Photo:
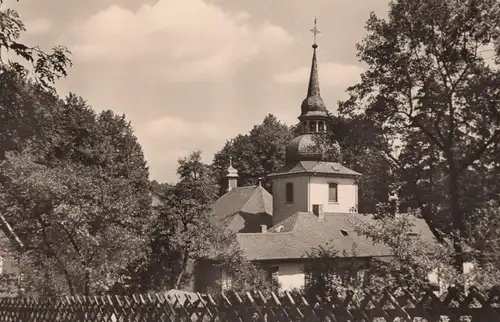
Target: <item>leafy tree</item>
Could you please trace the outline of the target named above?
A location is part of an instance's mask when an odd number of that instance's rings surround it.
[[[282,287],[276,276],[270,276],[269,272],[260,266],[252,263],[246,259],[242,250],[236,242],[236,237],[233,232],[226,231],[228,238],[233,241],[229,247],[223,252],[214,257],[214,261],[219,269],[224,270],[230,280],[230,285],[224,290],[232,290],[238,292],[248,292],[257,290],[264,293],[271,292],[279,292]],[[220,296],[220,290],[223,289],[222,281],[218,281],[207,291],[215,296]]]
[[[485,51],[494,46],[497,64],[499,56],[499,2],[492,0],[475,0],[453,1],[443,0],[421,1],[395,0],[390,3],[389,18],[385,20],[372,13],[366,27],[368,34],[358,46],[358,57],[369,66],[360,83],[349,88],[351,98],[341,104],[341,112],[353,114],[363,112],[376,123],[382,125],[387,132],[401,140],[410,158],[419,157],[401,165],[401,169],[419,172],[414,162],[425,163],[435,156],[437,169],[444,169],[444,173],[437,173],[439,184],[418,194],[422,199],[443,184],[445,188],[439,207],[450,214],[453,230],[458,234],[452,234],[458,267],[461,267],[463,249],[462,240],[469,241],[470,233],[468,206],[464,204],[462,186],[466,184],[467,171],[486,160],[488,155],[494,152],[500,139],[500,114],[498,109],[500,97],[499,66],[485,58]],[[417,153],[424,146],[433,153]],[[429,222],[434,223],[427,213],[421,212]],[[430,174],[428,170],[424,179],[429,180]],[[428,200],[421,200],[422,204],[428,205]],[[419,185],[418,180],[410,185]]]
[[[151,246],[152,252],[149,260],[139,273],[137,278],[148,281],[137,285],[146,285],[141,290],[151,290],[178,289],[186,287],[193,278],[194,268],[197,262],[207,260],[213,263],[213,267],[225,270],[232,279],[232,287],[241,290],[250,289],[257,286],[262,287],[267,285],[263,271],[245,259],[233,233],[229,232],[213,215],[211,207],[217,198],[219,188],[214,178],[212,168],[201,161],[201,151],[196,151],[186,158],[180,159],[177,173],[180,179],[178,183],[172,186],[166,185],[160,186],[158,195],[162,203],[155,208],[155,218],[151,239]],[[212,286],[217,288],[217,282]]]
[[[500,269],[500,255],[498,251],[500,244],[500,239],[498,238],[500,231],[500,209],[498,201],[490,201],[477,210],[473,219],[477,221],[477,225],[472,237],[473,242],[472,243],[473,247],[477,252],[473,255],[477,261],[483,265],[491,265],[497,269]],[[500,281],[496,280],[498,284]]]
[[[31,81],[21,77],[18,73],[11,69],[0,66],[0,160],[3,160],[7,151],[21,151],[29,141],[40,139],[42,129],[47,118],[45,116],[48,112],[48,110],[58,104],[58,98]]]
[[[58,78],[67,76],[67,70],[72,64],[69,58],[70,53],[68,49],[62,46],[56,46],[52,48],[52,52],[48,53],[42,50],[37,46],[30,46],[19,41],[21,34],[26,31],[26,27],[15,10],[8,8],[4,8],[3,0],[0,1],[0,74],[11,68],[23,77],[29,75],[29,69],[21,64],[14,62],[4,62],[2,55],[3,50],[12,52],[23,59],[30,64],[33,72],[34,79],[47,89],[53,89],[51,85]]]
[[[31,291],[54,294],[93,294],[105,291],[122,282],[126,273],[122,267],[147,252],[144,228],[148,222],[150,207],[148,172],[141,149],[130,125],[124,118],[107,111],[98,115],[80,98],[70,95],[65,101],[44,113],[44,124],[40,134],[45,138],[34,141],[20,152],[9,152],[0,166],[1,183],[0,190],[1,201],[0,210],[26,245],[23,262],[27,285]]]
[[[238,182],[240,186],[255,185],[261,177],[264,188],[271,190],[271,183],[266,180],[266,176],[275,172],[285,164],[285,149],[286,145],[293,136],[288,126],[279,121],[274,115],[268,114],[260,125],[255,125],[249,133],[244,135],[239,135],[226,143],[222,150],[216,153],[212,164],[217,177],[217,181],[221,187],[227,187],[225,177],[229,163],[229,157],[233,157],[233,165],[238,171],[239,177]]]
[[[201,161],[201,152],[197,151],[186,158],[180,159],[177,173],[180,179],[178,183],[172,186],[163,186],[158,193],[161,203],[155,210],[155,220],[151,243],[152,253],[148,266],[144,268],[144,274],[150,280],[149,287],[159,289],[182,288],[190,281],[192,273],[191,265],[197,260],[208,256],[214,248],[218,249],[227,243],[224,237],[223,232],[210,218],[210,207],[216,199],[218,188],[211,173],[211,169]]]
[[[357,233],[368,238],[373,242],[385,244],[389,249],[390,258],[380,260],[376,258],[367,259],[357,257],[356,244],[350,252],[339,253],[333,245],[327,244],[313,248],[306,256],[312,261],[305,271],[309,279],[305,289],[306,295],[313,297],[317,295],[324,297],[338,296],[345,297],[349,291],[354,300],[363,298],[366,290],[379,291],[383,289],[396,289],[414,290],[419,292],[422,288],[427,289],[433,285],[439,287],[457,286],[472,285],[479,288],[489,289],[499,283],[500,270],[489,263],[471,258],[470,262],[474,264],[474,269],[465,274],[458,273],[454,266],[454,249],[446,244],[431,243],[412,233],[413,225],[408,216],[400,217],[385,217],[374,223],[370,223],[360,220],[351,220]],[[430,273],[435,273],[433,282]]]
[[[359,198],[358,211],[362,213],[378,213],[378,204],[387,202],[389,195],[393,192],[396,182],[396,178],[392,170],[390,143],[383,128],[378,125],[364,115],[354,115],[353,117],[335,116],[330,116],[331,129],[324,134],[315,136],[315,142],[322,149],[326,159],[335,162],[339,162],[345,166],[362,174],[358,181],[359,191]]]

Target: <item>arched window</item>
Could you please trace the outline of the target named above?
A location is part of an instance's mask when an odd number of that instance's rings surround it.
[[[319,132],[324,132],[325,130],[325,123],[323,121],[319,121],[321,122],[318,122],[318,126]]]
[[[309,132],[313,132],[312,133],[316,132],[316,121],[310,121],[309,124]]]

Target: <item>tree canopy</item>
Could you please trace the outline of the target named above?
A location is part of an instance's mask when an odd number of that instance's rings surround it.
[[[72,65],[69,55],[71,54],[67,48],[62,46],[54,46],[51,53],[43,50],[38,46],[33,46],[20,41],[21,34],[26,31],[26,27],[17,12],[10,8],[5,8],[2,0],[0,4],[0,73],[5,71],[7,67],[12,69],[21,76],[33,76],[30,78],[47,89],[54,90],[52,85],[58,78],[67,76],[67,71]],[[3,51],[8,52],[12,52],[30,66],[28,68],[22,63],[10,61],[4,61]]]
[[[422,214],[431,225],[438,225],[437,220],[444,215],[451,219],[451,227],[437,227],[446,233],[454,232],[453,237],[457,253],[462,253],[460,238],[468,240],[473,229],[471,218],[475,205],[469,203],[479,195],[489,192],[479,188],[474,194],[467,178],[475,178],[474,182],[493,174],[486,169],[494,168],[491,157],[497,152],[500,136],[500,76],[498,67],[499,45],[500,4],[494,0],[470,0],[456,1],[442,0],[420,1],[399,0],[391,2],[388,19],[381,18],[372,13],[366,27],[368,34],[358,45],[358,58],[368,66],[360,83],[349,88],[351,98],[341,104],[340,113],[355,114],[361,112],[402,142],[402,151],[397,163],[401,172],[402,184],[409,189],[405,197],[421,208]],[[473,192],[474,198],[467,198],[468,192]]]
[[[260,178],[264,187],[270,190],[271,184],[266,178],[266,176],[276,171],[285,164],[285,149],[286,145],[292,137],[292,134],[289,127],[280,121],[274,115],[270,114],[264,118],[262,123],[253,127],[248,134],[244,135],[240,134],[234,138],[227,141],[223,148],[215,154],[212,165],[215,171],[219,185],[224,188],[227,188],[225,177],[229,163],[229,158],[232,157],[233,165],[238,171],[239,176],[238,183],[240,186],[255,185]]]
[[[20,151],[8,152],[6,158],[0,165],[1,184],[0,189],[1,200],[0,211],[26,245],[24,268],[31,267],[34,272],[50,273],[50,277],[43,280],[35,273],[25,270],[29,287],[71,294],[81,293],[88,294],[105,291],[121,281],[121,266],[146,252],[143,227],[147,226],[150,210],[148,171],[141,149],[129,123],[122,117],[107,111],[97,114],[80,98],[72,94],[63,102],[44,112],[44,125],[41,131],[42,138],[33,141]]]

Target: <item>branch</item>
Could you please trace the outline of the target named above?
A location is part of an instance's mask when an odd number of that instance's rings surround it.
[[[459,172],[463,171],[475,161],[479,159],[483,154],[488,147],[493,143],[498,143],[498,140],[500,140],[500,129],[497,129],[487,142],[481,147],[478,149],[467,158],[464,158],[464,159],[459,167]]]
[[[444,151],[444,147],[443,143],[438,140],[434,135],[421,124],[415,119],[415,117],[403,111],[398,111],[398,112],[403,114],[404,115],[409,119],[411,123],[415,124],[418,128],[422,130],[427,137],[432,141],[443,151]]]
[[[429,228],[439,243],[443,244],[447,242],[446,241],[443,237],[440,231],[434,227],[432,218],[432,214],[426,209],[425,205],[422,200],[420,190],[418,187],[417,182],[419,178],[418,174],[417,176],[417,180],[411,182],[414,188],[416,201],[419,206],[423,218],[426,222]],[[416,172],[419,173],[421,172]]]
[[[70,274],[64,263],[59,257],[56,252],[52,247],[52,243],[48,240],[48,237],[46,231],[46,225],[42,218],[40,214],[37,217],[37,219],[42,228],[42,236],[47,248],[48,248],[49,252],[56,260],[62,269],[66,279],[70,293],[73,297],[74,295],[74,289]]]

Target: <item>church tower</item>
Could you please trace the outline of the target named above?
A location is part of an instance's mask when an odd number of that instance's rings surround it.
[[[331,129],[327,108],[320,94],[319,77],[318,73],[316,36],[319,32],[316,26],[311,30],[314,34],[313,53],[308,87],[306,96],[301,105],[301,113],[299,117],[299,135],[290,141],[286,148],[286,165],[276,173],[268,176],[273,182],[273,225],[298,212],[315,212],[321,219],[323,212],[340,213],[357,212],[357,179],[360,174],[343,166],[326,155],[321,143],[321,137]],[[336,150],[340,151],[337,144]]]

